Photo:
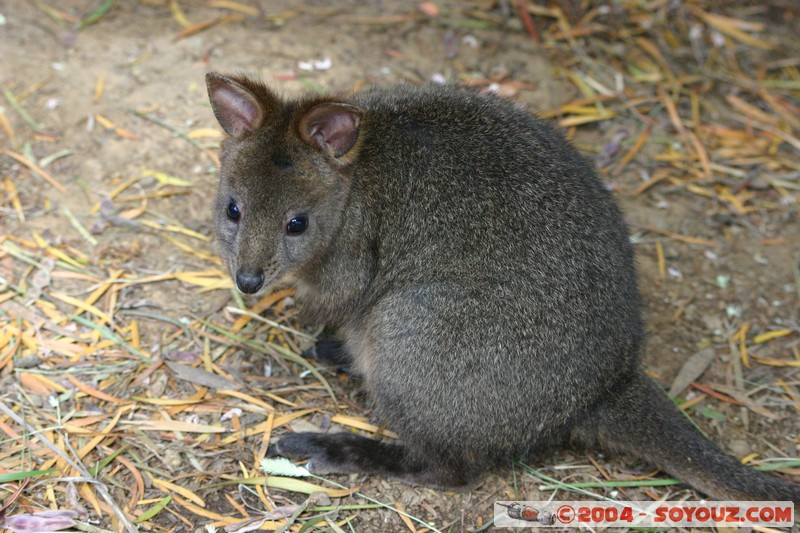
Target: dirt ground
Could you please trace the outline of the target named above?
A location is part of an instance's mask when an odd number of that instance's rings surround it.
[[[650,333],[646,369],[668,389],[691,355],[712,354],[678,394],[692,419],[728,452],[751,461],[797,457],[800,450],[800,224],[798,220],[800,103],[800,10],[789,1],[752,6],[745,2],[558,3],[533,9],[533,22],[544,43],[534,42],[514,2],[441,0],[436,5],[393,1],[119,1],[93,24],[78,28],[104,2],[84,0],[22,2],[0,0],[0,324],[0,405],[31,424],[24,427],[6,411],[0,412],[0,474],[51,467],[58,471],[23,488],[9,514],[68,508],[101,528],[121,529],[112,507],[64,458],[58,459],[34,437],[35,429],[66,455],[89,468],[119,451],[100,477],[114,503],[133,521],[168,495],[167,507],[139,524],[144,531],[192,531],[306,500],[302,493],[221,482],[260,474],[253,458],[263,454],[263,439],[312,425],[346,429],[337,420],[368,416],[354,381],[320,367],[339,399],[339,409],[308,369],[277,356],[278,350],[302,351],[311,341],[254,319],[245,324],[232,308],[241,306],[213,254],[210,201],[214,194],[218,127],[208,105],[203,78],[207,71],[257,74],[285,94],[322,90],[346,92],[370,85],[444,80],[496,91],[559,123],[575,143],[597,162],[602,177],[618,195],[634,237]],[[388,479],[333,476],[334,481],[446,531],[475,531],[491,520],[494,500],[574,499],[590,496],[540,490],[543,480],[517,467],[491,474],[470,491],[455,492],[408,486]],[[646,465],[593,452],[562,450],[545,455],[533,467],[565,483],[634,478],[652,473]],[[423,530],[393,510],[355,507],[329,515],[358,531]],[[682,485],[634,489],[592,488],[594,494],[630,499],[697,497]],[[239,384],[246,399],[219,392],[226,387],[175,369],[176,365],[201,369]],[[281,297],[263,316],[295,328],[290,302]],[[224,434],[168,425],[176,421],[225,427]],[[363,496],[335,498],[332,505],[369,505]],[[16,485],[0,486],[0,502],[8,500]],[[589,30],[566,37],[564,24]],[[800,481],[798,464],[782,472]],[[320,512],[303,514],[293,529]]]

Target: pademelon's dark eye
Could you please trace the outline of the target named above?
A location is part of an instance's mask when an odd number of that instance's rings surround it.
[[[226,210],[226,214],[229,219],[234,222],[238,222],[241,217],[241,212],[238,206],[234,200],[231,200],[228,205]]]
[[[300,234],[305,231],[308,225],[308,215],[304,214],[300,214],[302,215],[297,215],[290,218],[287,224],[286,228],[286,232],[291,235],[296,235]]]

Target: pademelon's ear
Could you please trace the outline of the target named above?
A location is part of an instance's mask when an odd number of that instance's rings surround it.
[[[244,79],[237,80],[215,73],[207,73],[205,77],[210,101],[214,113],[219,123],[228,134],[235,137],[257,130],[263,125],[266,115],[265,103],[260,101],[261,93],[266,93],[266,86]]]
[[[362,115],[361,110],[351,105],[340,103],[322,103],[316,105],[304,113],[300,119],[298,125],[299,134],[305,143],[330,152],[334,157],[339,158],[348,152],[354,145],[358,138]]]

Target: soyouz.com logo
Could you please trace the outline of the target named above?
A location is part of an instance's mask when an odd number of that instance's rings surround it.
[[[703,527],[734,526],[791,527],[795,522],[794,503],[786,501],[757,502],[753,501],[666,501],[662,502],[640,501],[598,502],[588,501],[495,501],[494,513],[495,527],[614,527]]]

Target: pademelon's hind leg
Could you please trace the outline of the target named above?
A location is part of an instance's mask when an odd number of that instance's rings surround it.
[[[366,474],[399,477],[413,483],[449,487],[465,486],[475,479],[475,472],[470,468],[456,467],[444,460],[440,460],[434,456],[424,459],[412,458],[406,447],[399,443],[387,443],[345,432],[327,434],[303,432],[286,435],[279,440],[275,447],[275,454],[294,459],[308,459],[307,468],[316,474],[341,473],[357,472]]]

